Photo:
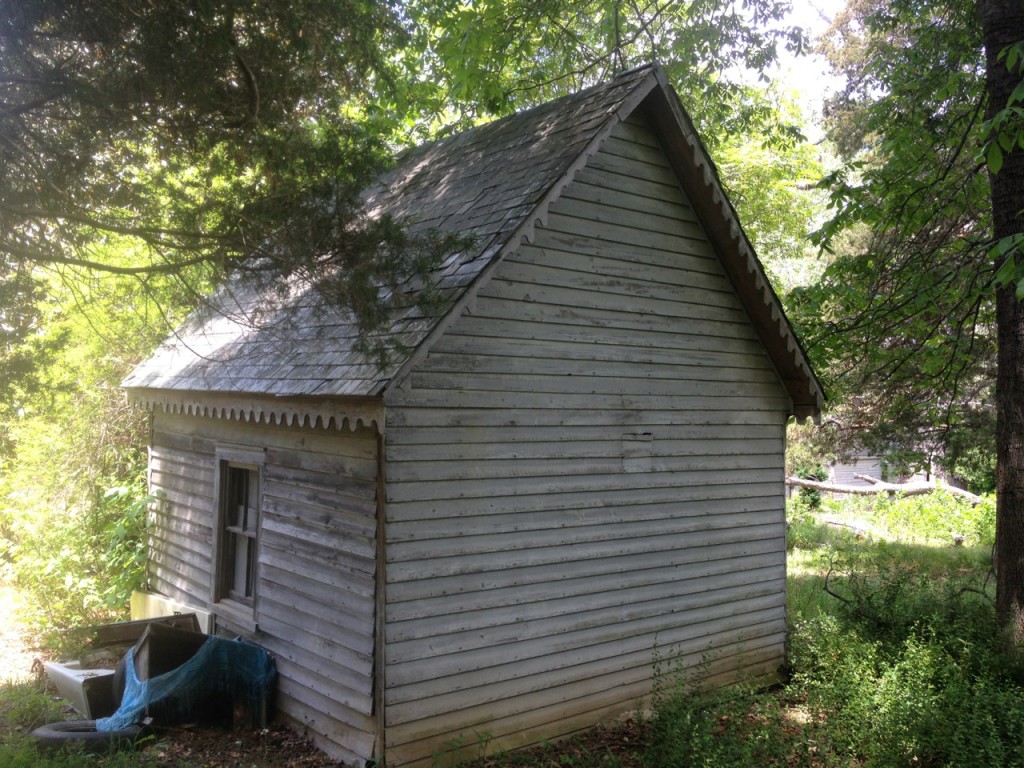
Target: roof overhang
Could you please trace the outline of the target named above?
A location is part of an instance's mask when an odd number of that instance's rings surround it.
[[[793,403],[792,414],[798,419],[819,419],[826,400],[824,389],[812,369],[807,355],[783,311],[781,302],[774,290],[723,188],[715,166],[674,90],[659,67],[653,71],[661,87],[650,90],[641,107],[658,134],[683,189],[699,217],[777,372]]]

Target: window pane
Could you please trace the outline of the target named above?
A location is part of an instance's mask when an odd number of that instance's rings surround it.
[[[223,537],[222,559],[218,566],[221,582],[218,592],[222,597],[228,597],[250,603],[255,598],[257,558],[256,538],[259,526],[259,470],[249,467],[235,466],[225,463],[222,478],[224,485],[222,518],[223,526],[221,533]]]
[[[249,500],[249,480],[250,470],[231,466],[228,471],[227,510],[227,525],[238,528],[246,528],[248,506]]]
[[[235,541],[231,591],[236,597],[252,597],[252,590],[251,572],[253,563],[253,551],[252,540],[243,536],[234,536]]]

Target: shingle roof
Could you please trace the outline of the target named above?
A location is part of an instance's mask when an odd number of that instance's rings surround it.
[[[615,126],[653,93],[663,122],[674,135],[676,154],[703,179],[711,233],[719,229],[739,267],[731,271],[734,282],[751,283],[746,293],[763,307],[754,308],[769,321],[766,346],[782,351],[781,378],[795,381],[797,405],[813,416],[822,403],[822,392],[719,183],[713,167],[659,67],[647,65],[603,84],[411,151],[364,196],[369,215],[387,214],[409,221],[413,233],[435,228],[472,237],[472,246],[448,258],[435,275],[437,286],[447,300],[446,309],[431,317],[415,306],[395,314],[392,334],[411,355],[443,328],[442,317],[457,310],[459,299],[506,251],[531,235],[534,224],[546,217],[546,208]],[[122,383],[127,389],[306,397],[377,396],[412,358],[407,355],[382,370],[357,352],[355,326],[348,315],[319,298],[315,288],[298,284],[289,286],[281,310],[268,310],[265,298],[256,290],[228,284],[211,303],[214,308],[197,312]]]

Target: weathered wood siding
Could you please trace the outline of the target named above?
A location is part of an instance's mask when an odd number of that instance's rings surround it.
[[[152,589],[180,601],[217,610],[210,602],[214,509],[215,451],[220,447],[263,449],[265,460],[262,472],[261,525],[259,549],[258,630],[255,634],[220,615],[217,623],[227,631],[242,633],[274,654],[279,674],[278,710],[306,728],[329,753],[360,764],[372,755],[376,736],[373,672],[375,606],[377,445],[375,432],[364,428],[357,431],[288,427],[168,414],[155,411],[150,462],[151,485],[167,495],[152,532],[150,580]]]
[[[496,738],[494,746],[514,746],[577,730],[648,695],[656,657],[683,656],[687,665],[708,661],[712,675],[769,672],[782,662],[785,625],[784,423],[791,404],[652,133],[641,120],[622,125],[557,201],[534,239],[500,266],[467,313],[452,326],[387,401],[385,677],[386,763],[421,762],[462,738],[473,753],[480,733]]]

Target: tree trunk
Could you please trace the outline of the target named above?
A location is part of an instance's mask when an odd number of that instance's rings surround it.
[[[1017,643],[1024,641],[1024,309],[1016,296],[1016,285],[1010,284],[997,290],[998,367],[996,393],[997,425],[997,513],[995,554],[998,619],[1011,628]],[[1006,107],[1009,96],[1020,81],[1020,76],[1008,70],[1005,62],[997,59],[1000,51],[1024,38],[1024,4],[1019,0],[978,0],[984,35],[987,72],[988,114],[990,118]],[[1004,157],[1003,166],[997,174],[990,174],[994,238],[998,240],[1024,231],[1024,152],[1016,148]]]

